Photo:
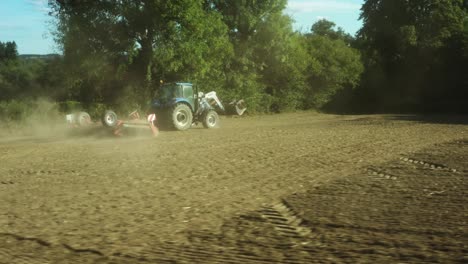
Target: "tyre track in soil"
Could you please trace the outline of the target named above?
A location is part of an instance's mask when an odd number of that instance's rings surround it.
[[[319,124],[313,120],[307,125],[301,124],[305,130],[312,130],[313,136],[289,124],[279,129],[268,123],[260,124],[260,131],[242,131],[241,135],[235,134],[229,134],[225,136],[217,134],[216,142],[228,142],[227,144],[215,144],[209,146],[210,151],[219,154],[227,147],[227,154],[212,156],[211,162],[224,165],[216,167],[216,170],[208,172],[199,167],[187,166],[182,170],[182,176],[187,177],[197,174],[196,180],[217,180],[229,182],[227,175],[244,179],[243,175],[254,173],[257,179],[251,183],[261,190],[260,186],[266,186],[275,190],[274,197],[278,197],[295,192],[301,192],[309,188],[323,184],[327,181],[334,181],[350,172],[374,164],[378,164],[403,152],[414,151],[435,142],[442,142],[452,138],[459,137],[462,130],[455,126],[441,126],[421,125],[404,122],[395,122],[390,128],[386,127],[386,123],[374,125],[365,129],[352,134],[347,133],[350,128],[355,128],[354,124],[342,124],[327,120]],[[168,161],[169,165],[164,172],[170,175],[179,174],[181,170],[174,170],[175,165],[181,165],[170,161],[176,155],[184,160],[191,160],[196,153],[179,153],[164,149],[164,145],[173,147],[183,141],[172,137],[176,142],[172,144],[168,143],[158,144],[150,143],[164,150],[156,157],[162,160],[158,165]],[[83,245],[88,245],[93,248],[97,248],[109,256],[108,252],[118,249],[122,252],[145,252],[137,243],[130,243],[120,248],[111,243],[110,251],[97,242],[86,241]],[[109,158],[108,154],[115,154],[115,149],[110,151],[107,145],[96,144],[94,157],[101,161]],[[229,192],[227,197],[234,197],[253,187],[240,184],[224,188],[221,192]],[[201,226],[186,226],[182,235],[185,239],[177,243],[186,243],[187,235],[202,229],[213,229],[213,225]],[[124,155],[120,154],[120,161],[130,157],[130,165],[137,166],[141,165],[132,155],[142,150],[140,148],[130,149],[131,154]],[[274,215],[278,218],[281,213],[274,213],[274,209],[270,207],[271,215],[263,213],[263,218],[271,225],[275,226]],[[267,196],[254,203],[242,203],[253,209],[266,201],[271,200],[272,196]],[[277,247],[281,248],[284,242],[284,237],[273,234],[266,240],[279,241]],[[70,149],[79,153],[85,152],[80,144],[71,144]],[[218,221],[226,218],[233,213],[226,209],[225,213],[216,217]],[[71,239],[71,244],[61,243],[67,245],[71,248],[80,248],[81,244]],[[234,259],[223,253],[218,257],[229,264],[229,259]],[[51,178],[58,181],[64,175],[59,171]],[[235,245],[243,251],[247,255],[252,254],[241,245]],[[195,144],[191,141],[196,151],[207,147]],[[89,176],[82,168],[78,168],[73,171]],[[99,179],[105,181],[116,175],[106,175]],[[99,170],[90,170],[90,175],[99,175]],[[180,247],[177,246],[171,250],[180,255]],[[61,241],[55,245],[68,240],[55,238],[51,241]],[[75,162],[84,160],[79,155],[74,158]],[[272,185],[271,181],[286,182],[282,184]],[[242,140],[246,135],[256,138],[247,140]],[[242,157],[237,159],[236,152],[244,153]],[[249,261],[263,261],[252,256]],[[212,187],[218,188],[224,185],[215,183]],[[144,168],[139,171],[143,176],[147,172]],[[285,221],[298,221],[287,216]],[[241,138],[241,140],[229,142],[231,138]],[[37,188],[39,180],[30,184]],[[213,261],[213,253],[207,254],[208,257]],[[432,137],[428,140],[420,135],[427,135]],[[186,139],[186,135],[173,133]],[[10,169],[8,173],[13,174],[16,169]],[[133,198],[145,199],[134,194]],[[159,166],[150,166],[149,170],[154,169]],[[219,225],[215,225],[214,230],[219,230]],[[147,243],[143,248],[152,248]],[[131,143],[140,144],[139,139]],[[58,153],[63,154],[70,150],[66,150]],[[219,204],[214,203],[215,207],[219,208]],[[132,258],[137,259],[138,253]],[[184,177],[178,177],[179,182]],[[97,236],[92,231],[90,235]],[[215,197],[220,193],[214,192]],[[222,175],[216,179],[215,175]],[[387,136],[378,136],[383,133]],[[191,239],[197,236],[190,235]],[[88,167],[93,167],[91,162]],[[213,252],[209,248],[207,252]],[[448,137],[447,131],[451,132]],[[132,259],[130,255],[126,257]]]

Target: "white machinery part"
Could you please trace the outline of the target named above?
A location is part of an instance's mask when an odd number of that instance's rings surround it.
[[[147,117],[147,121],[150,123],[152,123],[156,120],[156,116],[153,112],[153,114],[149,114]]]
[[[212,92],[207,93],[204,95],[208,102],[212,105],[212,100],[214,100],[217,104],[223,111],[225,110],[224,107],[217,96],[215,91],[210,91]]]
[[[66,117],[66,121],[69,125],[70,124],[74,123],[74,114],[67,114]]]

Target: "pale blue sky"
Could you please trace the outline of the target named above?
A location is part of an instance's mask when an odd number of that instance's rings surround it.
[[[47,0],[0,0],[0,41],[4,42],[9,41],[15,41],[18,46],[18,50],[20,54],[37,54],[58,53],[59,51],[54,43],[52,34],[50,32],[51,24],[50,26],[51,19],[48,15],[47,4]],[[292,16],[295,20],[295,29],[305,32],[310,30],[311,25],[319,19],[324,18],[333,21],[347,32],[351,34],[355,34],[362,24],[359,20],[360,8],[364,0],[289,0],[288,7],[286,13]]]
[[[288,0],[288,7],[286,13],[292,16],[296,22],[295,25],[295,29],[303,32],[310,31],[311,25],[314,24],[317,20],[326,19],[335,22],[337,26],[341,27],[348,33],[353,35],[361,28],[362,23],[359,19],[361,7],[365,0]]]

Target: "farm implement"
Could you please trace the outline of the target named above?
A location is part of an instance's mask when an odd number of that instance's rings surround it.
[[[134,111],[128,115],[125,119],[119,118],[115,112],[111,110],[107,110],[102,116],[101,121],[103,125],[113,131],[114,135],[122,135],[122,131],[128,128],[135,129],[141,128],[146,129],[150,129],[153,135],[157,136],[159,132],[159,127],[182,131],[186,130],[201,123],[206,128],[211,129],[219,126],[219,117],[218,113],[229,115],[242,115],[247,110],[244,100],[234,100],[225,106],[223,105],[214,91],[207,93],[200,92],[190,83],[171,83],[161,86],[156,97],[152,102],[145,118],[140,117],[139,111]],[[90,126],[97,123],[92,122],[90,116],[85,111],[66,115],[67,122],[74,127]]]

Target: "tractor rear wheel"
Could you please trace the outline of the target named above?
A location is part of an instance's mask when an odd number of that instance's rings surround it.
[[[92,124],[90,115],[86,112],[80,112],[75,115],[76,119],[76,123],[81,126],[86,126]]]
[[[186,130],[191,127],[193,118],[192,112],[189,106],[185,104],[177,104],[173,109],[173,110],[171,114],[171,119],[173,127],[177,130]]]
[[[219,122],[219,117],[217,113],[213,110],[208,110],[203,116],[202,122],[204,127],[209,129],[217,126]]]
[[[110,110],[109,110],[105,112],[101,120],[104,126],[112,128],[116,126],[118,121],[118,118],[116,113]]]

